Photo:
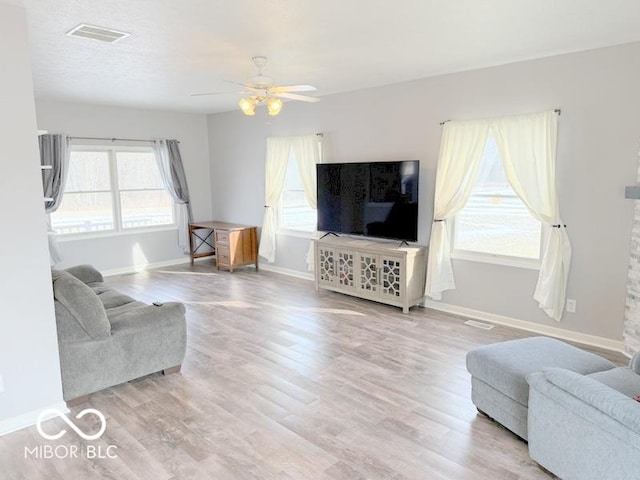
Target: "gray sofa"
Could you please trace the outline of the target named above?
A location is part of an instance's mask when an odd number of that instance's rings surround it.
[[[82,265],[62,271],[52,270],[52,277],[64,400],[68,402],[105,388],[156,372],[178,371],[186,352],[186,330],[185,309],[182,304],[173,302],[156,305],[145,305],[106,286],[100,273],[90,265]]]
[[[529,391],[528,431],[530,456],[542,466],[564,480],[597,480],[608,479],[625,480],[640,479],[640,403],[633,398],[640,395],[640,353],[631,360],[629,367],[620,367],[585,375],[561,368],[550,368],[528,375]]]
[[[527,382],[527,375],[550,367],[567,369],[582,374],[590,374],[615,368],[615,364],[597,355],[585,351],[556,339],[547,337],[531,337],[481,346],[467,353],[467,369],[471,374],[472,400],[477,409],[495,420],[525,440],[528,438],[527,426],[529,410],[528,402],[529,396],[529,386]]]

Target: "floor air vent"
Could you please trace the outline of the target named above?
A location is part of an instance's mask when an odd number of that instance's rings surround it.
[[[494,326],[494,325],[482,322],[471,320],[465,322],[465,324],[473,327],[482,329],[486,330],[490,330],[495,327]]]
[[[130,35],[130,33],[123,32],[101,27],[84,24],[81,24],[69,31],[66,35],[74,37],[79,37],[92,39],[110,43],[114,43]]]

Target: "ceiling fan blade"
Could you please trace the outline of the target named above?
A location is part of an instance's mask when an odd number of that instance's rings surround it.
[[[254,92],[239,91],[235,91],[237,92],[216,92],[196,93],[190,95],[193,96],[199,96],[218,95],[229,95],[246,94],[250,94]]]
[[[303,95],[296,94],[292,93],[277,93],[276,96],[289,99],[296,100],[313,103],[321,101],[320,100],[320,98]]]
[[[308,85],[289,85],[287,86],[278,86],[270,87],[269,90],[273,93],[277,94],[287,92],[295,92],[314,91],[318,89],[314,86]]]
[[[242,86],[252,92],[264,92],[265,88],[260,88],[255,85],[242,83],[226,80],[226,82],[236,85]],[[248,93],[246,92],[240,92],[243,93]]]

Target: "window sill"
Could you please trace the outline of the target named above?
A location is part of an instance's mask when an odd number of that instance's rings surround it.
[[[295,237],[299,238],[303,238],[311,240],[317,236],[317,232],[312,232],[297,230],[281,229],[277,231],[277,235],[282,236]]]
[[[112,237],[128,236],[142,234],[170,231],[177,231],[178,229],[177,225],[173,224],[159,227],[149,228],[130,229],[118,231],[113,230],[100,232],[81,233],[62,235],[55,235],[56,241],[60,242],[89,240],[94,239],[102,239]]]
[[[540,270],[540,260],[516,257],[511,257],[498,255],[484,254],[475,252],[461,251],[454,251],[451,255],[451,259],[482,263],[521,268],[535,270]]]

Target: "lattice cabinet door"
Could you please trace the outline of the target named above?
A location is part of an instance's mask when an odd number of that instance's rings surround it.
[[[336,281],[337,285],[346,289],[355,289],[355,272],[354,263],[355,255],[353,251],[346,251],[336,250],[336,258],[337,276]]]
[[[358,274],[357,289],[361,295],[376,297],[379,295],[379,255],[359,252],[357,254],[357,276]]]
[[[403,263],[402,258],[390,256],[381,256],[380,259],[381,268],[380,291],[380,297],[384,297],[393,299],[397,301],[404,301],[405,295],[404,289],[403,268]]]
[[[336,251],[332,248],[328,248],[324,246],[319,246],[317,252],[317,263],[316,268],[318,269],[317,276],[319,284],[328,285],[335,285],[336,281],[336,275],[335,271],[336,263]]]

